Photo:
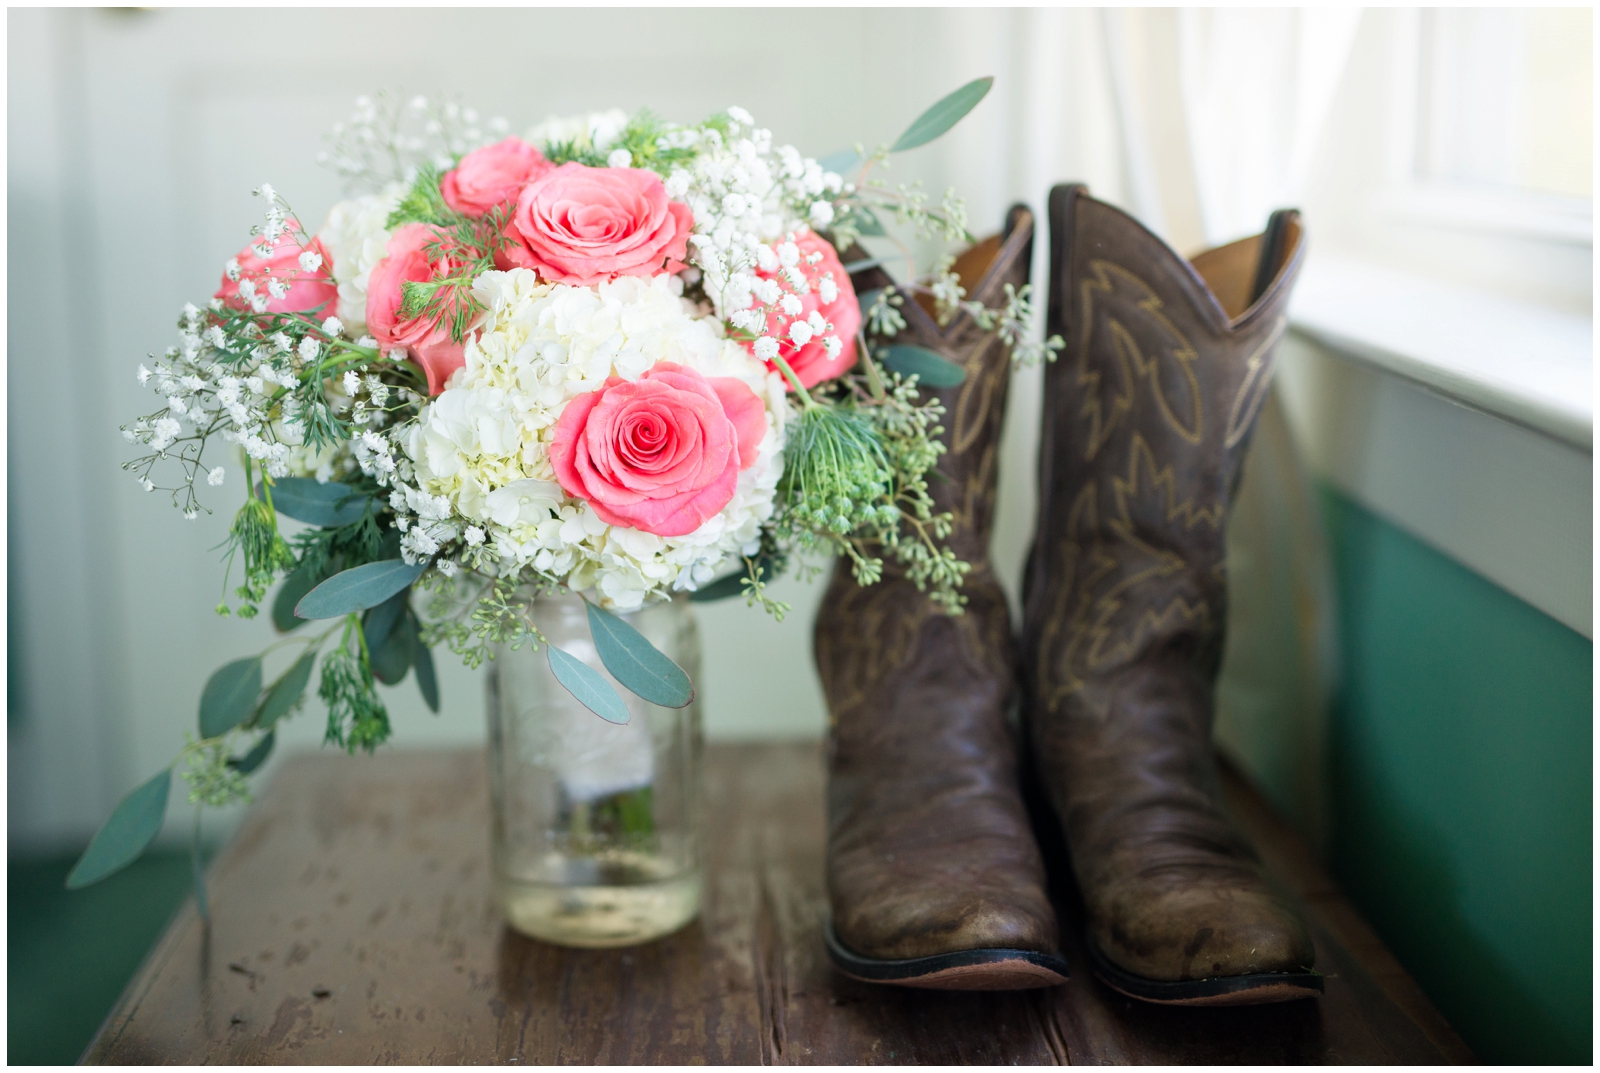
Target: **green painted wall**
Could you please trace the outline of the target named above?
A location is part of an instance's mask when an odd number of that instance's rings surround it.
[[[1321,496],[1334,564],[1343,662],[1329,738],[1329,859],[1340,883],[1482,1061],[1498,1063],[1590,1063],[1592,1051],[1592,642],[1336,493],[1324,487]]]

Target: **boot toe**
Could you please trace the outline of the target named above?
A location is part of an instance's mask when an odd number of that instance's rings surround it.
[[[1054,912],[1045,893],[1041,877],[1000,867],[1001,853],[952,855],[943,860],[924,860],[925,868],[850,868],[846,861],[835,859],[830,888],[835,932],[841,943],[860,956],[888,960],[912,959],[973,950],[1003,949],[1055,954],[1058,936]],[[986,861],[1001,874],[999,883],[972,867],[973,860]],[[949,874],[953,865],[961,874]]]
[[[1129,972],[1152,980],[1175,981],[1258,974],[1302,972],[1312,968],[1315,955],[1310,936],[1296,912],[1269,891],[1193,887],[1169,891],[1158,897],[1141,899],[1138,910],[1100,914],[1091,932],[1102,953]]]

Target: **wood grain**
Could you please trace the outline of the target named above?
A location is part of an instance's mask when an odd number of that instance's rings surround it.
[[[1202,1010],[1159,1008],[1123,999],[1094,982],[1085,968],[1073,892],[1062,890],[1065,954],[1075,974],[1068,986],[1048,991],[967,994],[896,990],[851,981],[830,970],[819,937],[825,911],[821,750],[813,745],[712,745],[707,756],[708,878],[702,917],[671,938],[627,951],[571,951],[526,939],[504,927],[489,899],[485,769],[480,752],[390,752],[375,758],[310,755],[287,763],[209,872],[214,919],[207,929],[187,905],[151,954],[84,1056],[92,1063],[651,1063],[655,1064],[970,1063],[1430,1063],[1471,1061],[1468,1051],[1291,835],[1235,777],[1228,778],[1230,800],[1286,888],[1305,903],[1329,988],[1323,999],[1268,1007]]]

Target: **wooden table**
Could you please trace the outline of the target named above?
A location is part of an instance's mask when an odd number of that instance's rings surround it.
[[[576,951],[534,942],[506,929],[491,904],[488,879],[485,767],[481,752],[389,752],[371,759],[315,754],[287,762],[209,872],[214,922],[203,928],[191,903],[182,908],[84,1055],[92,1063],[1128,1063],[1431,1063],[1472,1061],[1470,1053],[1292,836],[1236,777],[1229,776],[1230,802],[1272,868],[1306,908],[1328,989],[1320,1000],[1230,1009],[1173,1009],[1130,1002],[1097,984],[1087,970],[1071,891],[1061,907],[1071,983],[1053,990],[1000,993],[911,992],[856,983],[831,971],[819,935],[824,912],[822,762],[817,745],[712,745],[708,750],[709,875],[701,920],[670,938],[628,951]]]

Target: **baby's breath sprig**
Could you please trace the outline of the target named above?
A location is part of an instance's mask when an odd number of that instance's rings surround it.
[[[375,191],[391,181],[408,182],[423,163],[446,171],[473,149],[505,136],[510,126],[502,117],[482,119],[476,110],[456,102],[381,92],[357,98],[355,112],[328,135],[329,149],[318,154],[318,162],[337,171],[350,191]]]

